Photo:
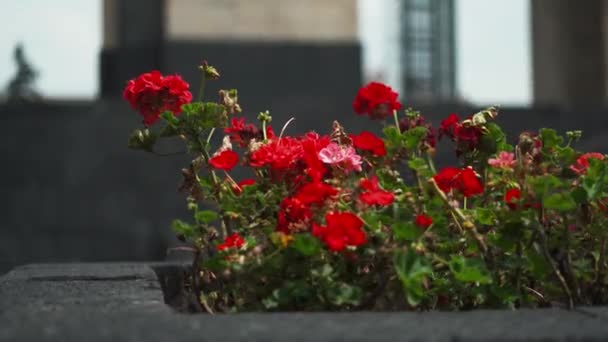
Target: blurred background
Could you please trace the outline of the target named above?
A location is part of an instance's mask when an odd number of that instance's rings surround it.
[[[223,79],[212,84],[207,93],[212,98],[220,88],[238,88],[245,115],[253,119],[259,111],[270,109],[278,126],[294,115],[291,134],[312,129],[327,133],[331,119],[337,119],[353,133],[369,127],[369,121],[354,115],[350,104],[359,87],[369,81],[383,81],[399,91],[402,103],[419,109],[435,126],[451,112],[469,115],[488,105],[502,104],[499,122],[514,139],[517,131],[551,127],[561,130],[582,129],[585,137],[578,148],[606,153],[608,78],[608,0],[524,0],[55,0],[3,0],[0,18],[0,102],[0,153],[3,159],[0,181],[0,273],[22,263],[69,261],[164,260],[167,247],[175,242],[168,226],[173,218],[187,218],[183,196],[175,191],[180,180],[179,169],[189,161],[183,156],[161,158],[126,149],[126,140],[132,129],[140,125],[140,119],[119,96],[127,80],[152,69],[182,74],[194,89],[198,86],[197,66],[204,58],[219,68]],[[448,161],[453,151],[439,144],[438,159]]]

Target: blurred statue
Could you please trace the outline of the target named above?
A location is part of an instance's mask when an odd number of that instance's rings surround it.
[[[14,53],[14,59],[17,66],[17,71],[15,75],[8,85],[7,94],[7,101],[12,102],[31,102],[40,100],[41,96],[34,90],[34,83],[39,73],[32,67],[25,57],[23,46],[20,42],[15,48]]]

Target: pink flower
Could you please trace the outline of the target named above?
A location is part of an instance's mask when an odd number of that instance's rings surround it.
[[[587,169],[589,166],[589,159],[593,159],[604,160],[604,155],[600,153],[594,152],[590,152],[592,153],[586,153],[582,155],[576,160],[575,164],[571,165],[570,168],[571,170],[580,175],[581,174],[585,174]]]
[[[355,149],[351,146],[342,146],[332,142],[324,148],[320,150],[318,154],[319,158],[323,163],[330,164],[341,164],[348,171],[352,170],[361,171],[361,157],[356,153]]]
[[[488,160],[488,164],[493,167],[499,168],[508,169],[513,167],[515,163],[515,156],[512,152],[501,151],[497,157],[498,158],[491,158]]]

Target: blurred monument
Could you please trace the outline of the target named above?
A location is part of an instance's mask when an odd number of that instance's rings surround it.
[[[608,97],[608,0],[587,0],[583,1],[561,0],[531,0],[534,100],[536,105],[564,108],[587,107],[600,107],[605,105]]]
[[[402,79],[402,93],[404,97],[419,102],[448,102],[456,99],[455,32],[455,12],[453,0],[400,0],[401,61]]]
[[[6,100],[9,102],[30,102],[40,100],[40,95],[34,90],[34,83],[38,75],[38,73],[27,60],[25,56],[23,45],[20,43],[15,46],[13,57],[17,68],[15,76],[11,80],[8,85],[6,93]]]
[[[119,94],[126,80],[148,70],[156,69],[169,73],[181,73],[194,88],[198,85],[199,75],[196,68],[204,58],[222,71],[222,79],[209,86],[238,88],[241,102],[246,112],[256,112],[271,109],[278,123],[284,122],[291,116],[298,116],[298,127],[307,128],[330,126],[322,120],[328,117],[350,116],[352,98],[362,82],[360,67],[360,46],[357,35],[357,6],[354,0],[174,0],[104,0],[104,34],[101,61],[101,95],[107,97]],[[207,95],[214,96],[213,88]]]

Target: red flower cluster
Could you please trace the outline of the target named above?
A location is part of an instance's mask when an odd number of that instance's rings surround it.
[[[369,179],[362,179],[360,183],[361,187],[367,191],[360,193],[359,199],[364,203],[370,206],[376,205],[383,206],[388,206],[394,202],[394,194],[391,192],[383,190],[379,187],[378,180],[376,176],[374,176]]]
[[[424,141],[428,147],[435,148],[436,144],[436,137],[433,129],[431,124],[426,122],[424,118],[420,114],[416,118],[412,118],[406,117],[399,120],[399,127],[401,132],[405,132],[410,129],[417,127],[426,127],[427,131],[425,136]]]
[[[144,118],[143,122],[147,126],[154,124],[159,118],[161,113],[165,111],[169,111],[176,115],[180,114],[182,105],[188,103],[192,100],[192,95],[189,89],[189,84],[183,80],[180,76],[176,75],[163,76],[159,71],[154,71],[140,75],[137,79],[129,80],[123,92],[123,96],[130,104]]]
[[[386,149],[384,141],[372,133],[367,131],[363,131],[358,135],[351,135],[353,146],[361,150],[371,152],[373,156],[381,157],[386,155]]]
[[[518,208],[518,203],[520,200],[521,196],[521,192],[520,190],[516,188],[512,188],[512,189],[507,190],[504,197],[504,200],[507,206],[512,210],[517,210]]]
[[[423,229],[427,229],[429,227],[433,224],[433,220],[430,216],[423,214],[417,214],[415,218],[415,224],[419,227]]]
[[[209,160],[209,164],[214,168],[222,170],[228,171],[235,167],[238,163],[239,159],[238,154],[231,150],[224,150],[210,159]]]
[[[606,158],[603,154],[595,152],[590,152],[592,153],[586,153],[580,156],[573,165],[570,166],[570,170],[574,171],[577,174],[582,175],[580,174],[585,174],[587,169],[589,166],[589,159],[594,159],[603,160]]]
[[[461,154],[464,149],[469,150],[476,148],[483,134],[482,127],[471,125],[465,125],[462,123],[457,115],[452,113],[444,120],[440,123],[439,134],[439,139],[444,135],[448,136],[451,140],[455,142],[459,145],[457,149],[457,154]]]
[[[326,226],[321,226],[313,223],[313,227],[312,234],[324,242],[331,251],[339,252],[344,250],[348,246],[360,246],[366,243],[366,235],[362,228],[363,226],[363,222],[359,217],[352,213],[348,212],[342,212],[340,213],[329,213],[325,216],[326,222]]]
[[[448,193],[454,189],[462,193],[466,197],[470,197],[474,195],[481,194],[484,192],[483,185],[474,170],[470,167],[468,167],[461,169],[450,167],[446,167],[433,177],[438,186],[443,192]]]
[[[313,181],[300,187],[294,196],[285,198],[281,203],[278,218],[276,230],[288,234],[293,232],[304,231],[309,229],[310,220],[312,217],[313,206],[322,207],[326,201],[336,195],[339,192],[331,186],[320,181]]]
[[[245,118],[232,118],[230,126],[224,129],[225,134],[229,135],[231,142],[237,144],[241,147],[245,147],[254,139],[260,141],[264,138],[262,130],[250,123],[245,124]],[[271,139],[275,138],[274,132],[269,124],[266,128],[267,138]]]
[[[383,119],[393,114],[393,111],[401,109],[401,104],[398,100],[398,94],[389,87],[384,84],[376,82],[372,82],[359,90],[353,102],[353,108],[356,113],[362,115],[368,115],[373,119]]]
[[[245,244],[245,240],[237,233],[234,233],[225,238],[224,242],[216,246],[217,250],[222,251],[232,248],[239,249]]]
[[[301,142],[298,139],[290,137],[284,137],[276,139],[272,139],[268,143],[261,146],[250,155],[250,165],[254,167],[263,167],[268,166],[272,169],[277,170],[285,170],[292,167],[303,157],[304,153]]]

